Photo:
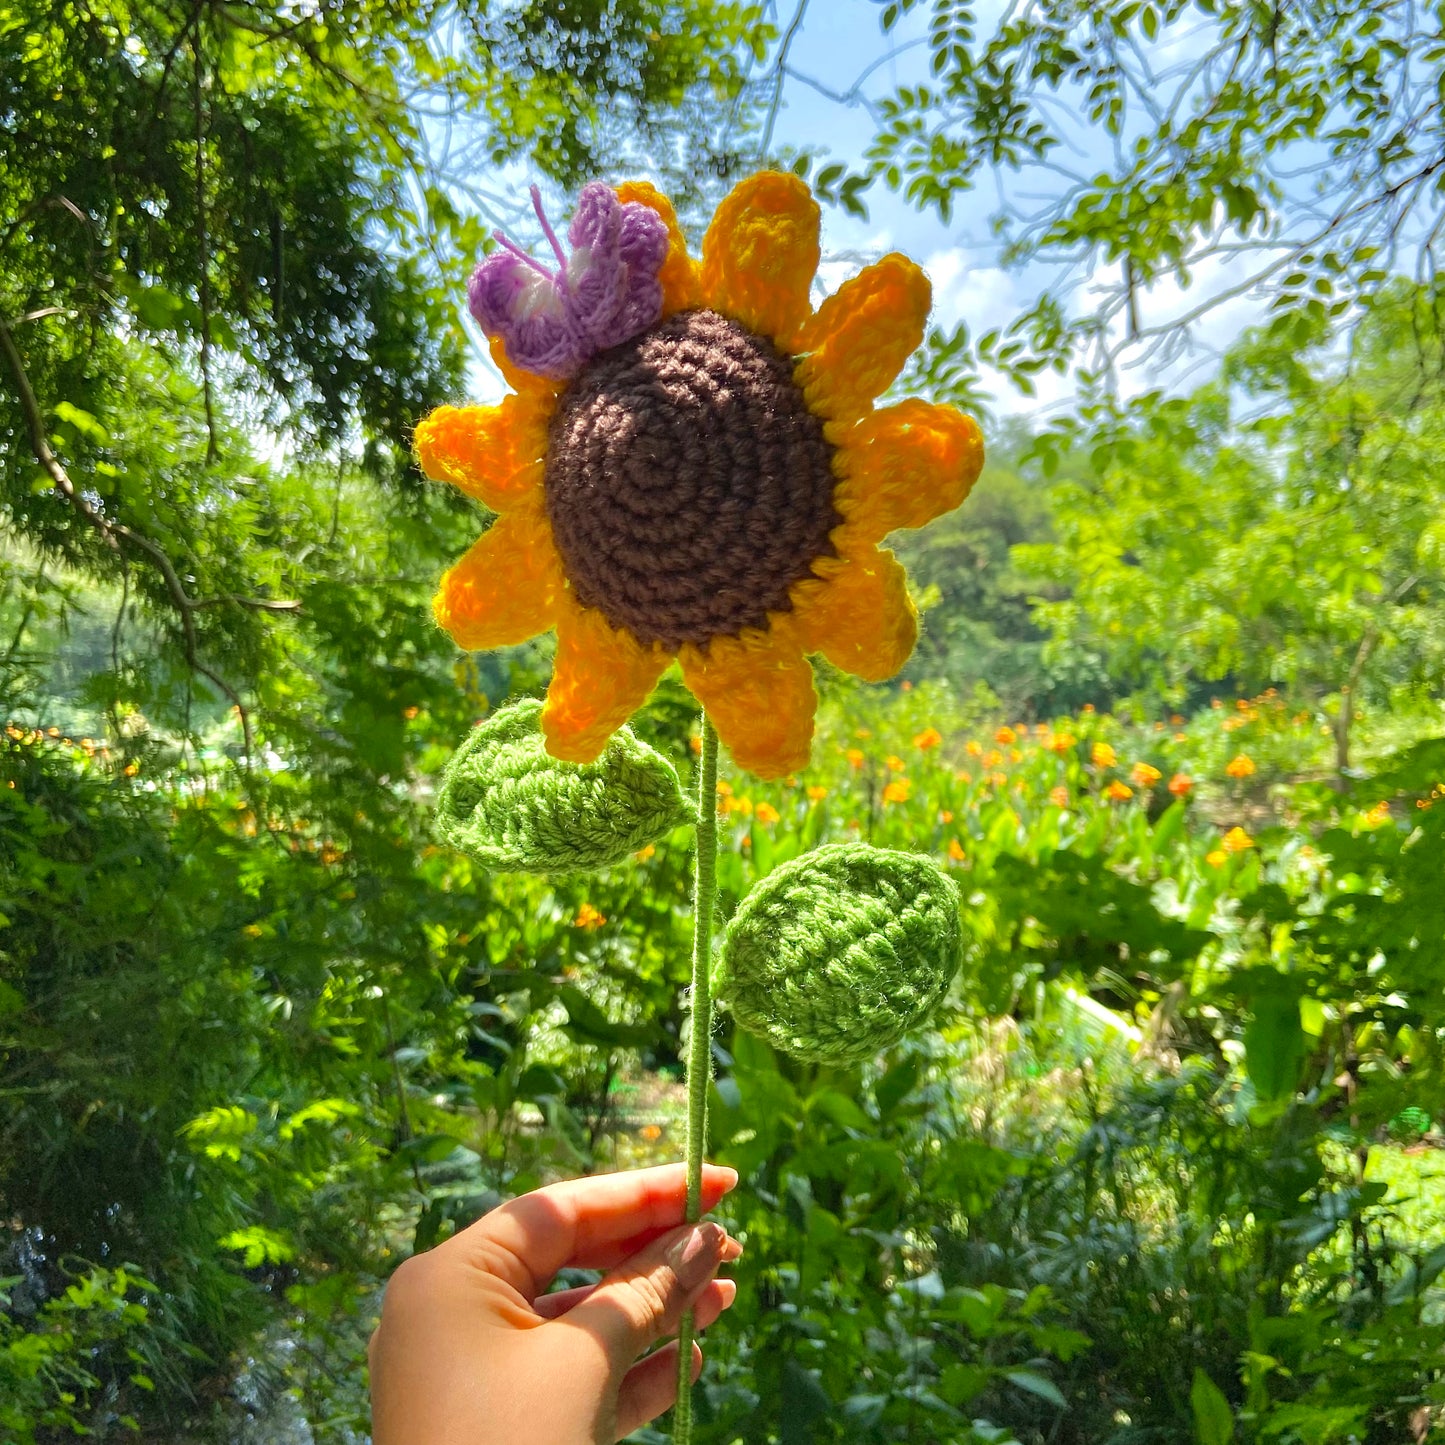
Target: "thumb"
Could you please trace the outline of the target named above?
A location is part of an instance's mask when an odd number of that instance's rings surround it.
[[[673,1230],[654,1241],[605,1277],[585,1300],[565,1315],[570,1324],[584,1329],[602,1343],[615,1371],[625,1371],[640,1354],[677,1329],[683,1313],[700,1298],[721,1262],[727,1235],[720,1225],[710,1222]]]

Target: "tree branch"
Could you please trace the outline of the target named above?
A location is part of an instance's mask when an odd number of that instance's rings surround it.
[[[808,87],[837,104],[847,107],[862,106],[876,121],[878,113],[876,104],[863,93],[862,86],[878,69],[908,51],[926,44],[926,39],[916,38],[891,48],[868,65],[855,79],[845,93],[833,90],[811,75],[794,69],[787,65],[785,51],[780,58],[779,64],[782,74]]]
[[[298,599],[275,599],[242,597],[235,594],[225,593],[213,597],[193,599],[190,604],[193,611],[224,604],[233,605],[254,610],[278,613],[295,612],[301,610],[302,604]]]
[[[59,306],[49,306],[33,310],[11,318],[5,323],[11,328],[55,315],[72,317],[79,314],[70,308]]]
[[[789,51],[804,18],[809,0],[799,0],[798,6],[782,40],[778,54],[774,90],[758,152],[759,159],[763,161],[767,159],[777,118],[781,105],[783,89],[787,74],[787,60]]]
[[[194,173],[197,226],[200,327],[200,363],[207,431],[207,464],[214,464],[219,456],[210,370],[211,308],[209,273],[209,247],[205,190],[205,133],[202,88],[202,51],[198,40],[192,40],[193,72],[192,96],[194,113],[195,167]]]
[[[1382,635],[1383,624],[1378,618],[1369,624],[1365,631],[1341,689],[1341,708],[1335,721],[1336,771],[1343,776],[1348,769],[1350,734],[1354,719],[1354,697],[1360,678]],[[1390,594],[1386,606],[1397,605],[1421,580],[1420,574],[1409,574]]]

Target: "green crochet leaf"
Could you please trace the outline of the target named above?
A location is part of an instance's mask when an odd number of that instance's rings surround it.
[[[539,726],[541,703],[528,698],[500,710],[476,727],[447,764],[436,806],[436,827],[443,841],[493,870],[547,873],[607,869],[692,818],[674,767],[661,755],[621,727],[597,762],[581,765],[556,760],[546,752]]]
[[[924,1022],[940,1004],[959,963],[961,948],[960,898],[955,883],[925,857],[859,844],[822,847],[776,869],[744,901],[726,929],[715,982],[717,993],[741,1026],[801,1060],[847,1065],[869,1058]]]

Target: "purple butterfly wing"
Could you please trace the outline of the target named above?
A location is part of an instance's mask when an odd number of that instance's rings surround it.
[[[578,337],[568,315],[565,296],[554,278],[511,251],[499,249],[480,263],[469,282],[469,309],[486,336],[502,339],[512,364],[537,374],[563,380],[575,374],[591,349]]]
[[[669,250],[669,237],[665,221],[651,208],[636,202],[622,205],[620,251],[629,271],[622,305],[618,311],[617,326],[627,339],[654,323],[660,318],[663,307],[663,291],[659,276]]]
[[[567,310],[572,323],[594,352],[609,346],[619,295],[625,288],[627,269],[620,253],[621,207],[612,189],[597,181],[583,186],[569,231],[572,253],[567,266]]]
[[[575,250],[568,269],[569,313],[577,329],[597,351],[623,343],[657,320],[662,310],[662,291],[657,276],[667,252],[668,238],[665,224],[655,212],[637,203],[622,204],[609,186],[593,181],[582,189],[568,236]]]
[[[554,276],[499,234],[503,246],[479,264],[469,283],[469,308],[487,336],[502,339],[512,362],[523,369],[557,379],[571,379],[594,354],[631,338],[659,319],[664,301],[658,275],[668,250],[668,234],[663,220],[648,208],[636,203],[622,204],[610,186],[593,181],[582,189],[569,231],[572,255]],[[534,187],[534,201],[545,230],[556,246]]]

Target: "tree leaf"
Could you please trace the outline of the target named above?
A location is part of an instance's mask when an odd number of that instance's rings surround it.
[[[966,1404],[982,1393],[991,1384],[992,1372],[984,1366],[962,1363],[948,1365],[942,1372],[939,1382],[939,1394],[950,1405],[958,1406]]]
[[[1228,1399],[1202,1368],[1196,1367],[1190,1393],[1197,1445],[1228,1445],[1234,1438],[1234,1417]]]
[[[1055,1385],[1047,1378],[1033,1371],[1022,1369],[1015,1369],[1005,1372],[1005,1378],[1019,1388],[1031,1393],[1062,1409],[1067,1408],[1068,1402]]]
[[[779,1415],[783,1445],[804,1445],[813,1438],[813,1424],[831,1413],[832,1403],[814,1371],[809,1370],[790,1357],[783,1363]]]
[[[1247,1073],[1261,1101],[1275,1102],[1291,1095],[1298,1083],[1306,1051],[1298,999],[1292,996],[1266,996],[1253,1002],[1253,1018],[1244,1033]]]
[[[563,985],[556,988],[555,995],[567,1011],[569,1023],[573,1032],[590,1041],[607,1045],[638,1048],[655,1043],[660,1032],[655,1026],[615,1023],[575,985]]]
[[[108,433],[105,427],[93,414],[66,401],[59,401],[53,409],[57,418],[73,427],[77,431],[92,441],[103,445],[108,439]]]

